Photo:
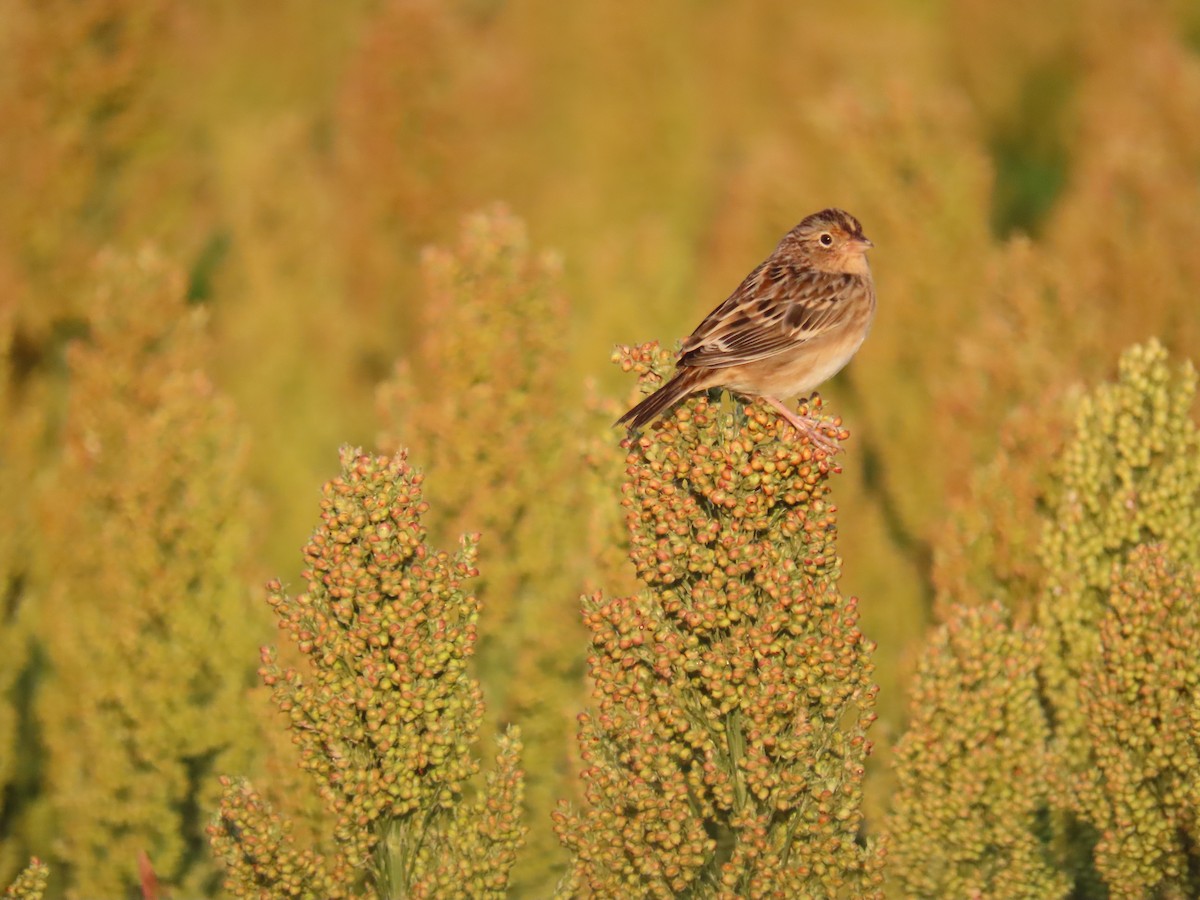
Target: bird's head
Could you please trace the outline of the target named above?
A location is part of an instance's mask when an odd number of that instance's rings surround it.
[[[874,245],[863,233],[862,226],[855,217],[840,209],[830,208],[810,215],[800,222],[782,241],[780,248],[799,253],[815,268],[824,272],[867,275],[870,271],[865,253]]]

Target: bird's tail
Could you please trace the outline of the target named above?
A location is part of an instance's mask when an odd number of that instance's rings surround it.
[[[625,425],[631,430],[637,430],[652,421],[668,409],[692,393],[702,389],[701,371],[694,368],[684,367],[677,370],[667,382],[641,401],[617,420],[615,426]]]

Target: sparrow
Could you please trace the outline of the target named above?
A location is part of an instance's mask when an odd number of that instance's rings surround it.
[[[857,352],[870,330],[876,307],[874,285],[866,254],[873,245],[854,216],[834,207],[807,216],[781,239],[775,250],[744,279],[738,288],[703,320],[683,342],[676,369],[668,381],[624,414],[616,423],[636,431],[691,394],[719,387],[749,398],[762,398],[811,443],[831,454],[840,448],[819,430],[817,422],[788,408],[780,398],[807,395],[842,369]]]

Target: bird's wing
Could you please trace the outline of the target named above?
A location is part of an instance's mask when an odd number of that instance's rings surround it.
[[[829,330],[840,321],[843,303],[853,292],[854,276],[822,273],[778,264],[768,260],[751,272],[732,295],[704,319],[698,327],[683,343],[679,365],[723,368],[767,358],[815,338]]]

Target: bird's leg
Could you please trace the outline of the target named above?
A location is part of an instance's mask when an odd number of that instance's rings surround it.
[[[789,408],[782,402],[774,397],[764,396],[763,399],[772,406],[801,434],[806,435],[814,446],[825,451],[831,455],[837,453],[841,449],[837,443],[821,431],[811,416],[801,416]]]

